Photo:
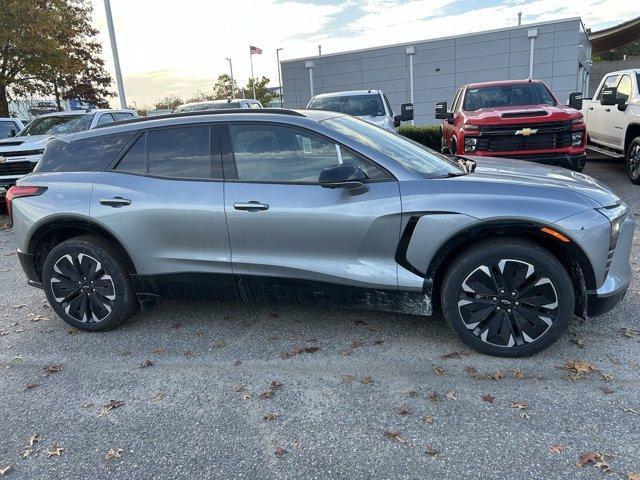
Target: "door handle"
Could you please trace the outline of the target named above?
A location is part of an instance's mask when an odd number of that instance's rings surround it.
[[[610,108],[606,108],[605,110],[606,112],[610,112]]]
[[[270,209],[268,204],[267,204],[256,201],[251,201],[247,202],[234,203],[233,205],[235,210],[256,211],[261,211]]]
[[[112,197],[114,198],[104,199],[100,199],[100,204],[107,206],[112,206],[110,207],[118,208],[123,206],[127,206],[131,204],[131,200],[120,197]]]
[[[589,110],[593,110],[595,108],[593,107],[588,107]]]

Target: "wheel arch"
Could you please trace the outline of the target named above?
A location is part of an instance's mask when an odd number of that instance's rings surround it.
[[[118,239],[102,225],[86,217],[73,215],[71,216],[57,217],[49,219],[37,226],[30,235],[27,242],[27,249],[26,253],[32,255],[36,272],[40,277],[44,261],[49,251],[57,245],[64,241],[81,235],[92,234],[106,242],[115,250],[125,263],[128,273],[133,274],[137,273],[135,265],[127,251]]]
[[[624,155],[626,156],[628,152],[628,148],[633,140],[637,137],[640,137],[640,124],[636,123],[628,124],[625,134],[623,149]]]
[[[575,312],[578,316],[585,317],[587,305],[587,290],[591,290],[596,288],[595,274],[586,254],[579,245],[572,241],[568,243],[563,242],[550,235],[543,233],[540,229],[546,226],[535,222],[511,221],[500,220],[484,223],[467,228],[451,237],[440,246],[433,256],[426,270],[424,284],[425,292],[431,296],[434,306],[439,308],[440,289],[443,277],[450,265],[460,253],[479,241],[497,236],[524,239],[538,244],[547,250],[564,266],[572,280],[576,297]]]

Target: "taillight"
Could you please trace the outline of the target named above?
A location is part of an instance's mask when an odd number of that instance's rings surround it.
[[[12,201],[17,198],[26,197],[36,196],[40,195],[46,191],[48,187],[34,186],[23,186],[15,185],[10,188],[6,194],[6,201],[7,211],[9,218],[9,222],[12,226]]]

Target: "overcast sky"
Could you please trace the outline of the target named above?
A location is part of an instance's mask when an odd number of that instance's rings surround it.
[[[228,72],[226,57],[232,57],[235,79],[243,85],[250,75],[249,44],[263,49],[263,55],[254,55],[255,76],[266,75],[271,79],[271,85],[277,85],[276,48],[283,48],[281,60],[316,55],[320,44],[323,54],[374,46],[427,39],[512,26],[517,23],[517,12],[522,11],[524,24],[562,18],[581,16],[586,27],[597,30],[638,16],[637,0],[406,0],[293,0],[111,0],[120,57],[128,103],[140,107],[169,94],[174,94],[185,98],[198,91],[210,91],[217,75]],[[113,72],[103,0],[93,0],[96,26],[100,29],[107,66]]]

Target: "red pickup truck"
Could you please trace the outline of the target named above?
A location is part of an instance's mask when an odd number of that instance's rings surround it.
[[[586,158],[585,150],[586,144],[585,125],[582,113],[582,94],[577,92],[570,95],[568,106],[561,105],[544,82],[537,80],[513,80],[466,84],[458,88],[451,106],[447,107],[447,102],[436,102],[436,118],[444,120],[442,124],[442,153],[475,156],[507,157],[566,167],[580,172],[583,168]]]

